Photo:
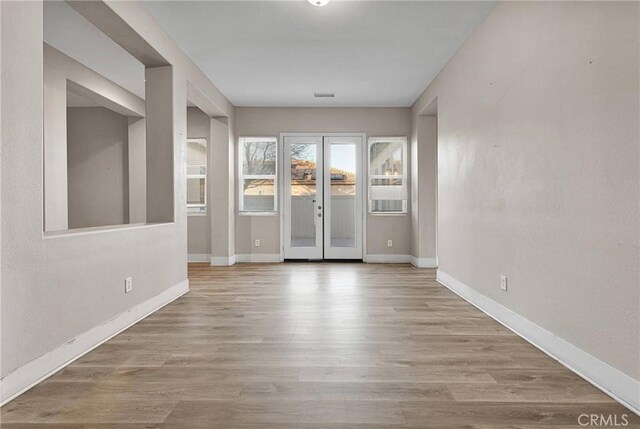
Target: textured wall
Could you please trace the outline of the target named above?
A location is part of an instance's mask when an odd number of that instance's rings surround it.
[[[438,259],[442,271],[634,378],[640,379],[640,277],[639,74],[639,3],[633,2],[500,2],[414,105],[414,118],[437,96],[438,110]],[[503,274],[509,277],[509,293],[500,291],[499,275]]]
[[[129,222],[128,161],[128,118],[101,107],[73,107],[67,109],[67,133],[68,203],[69,229],[76,228],[124,224]]]
[[[284,132],[325,132],[329,133],[350,132],[363,132],[370,136],[405,136],[409,138],[411,133],[410,109],[406,108],[236,108],[236,136],[258,136],[277,137]],[[367,219],[367,245],[366,254],[399,254],[406,255],[410,253],[411,245],[410,229],[411,223],[409,215],[369,215]],[[278,216],[253,216],[237,215],[236,246],[238,254],[261,253],[280,254],[280,222]],[[253,246],[254,239],[260,239],[262,245],[258,248]],[[393,239],[394,244],[392,248],[387,247],[387,239]]]
[[[211,200],[209,197],[206,215],[192,215],[188,216],[188,254],[210,255],[211,251],[211,212],[210,208]],[[208,146],[211,140],[210,119],[206,114],[199,109],[194,107],[187,108],[187,138],[206,138]],[[209,179],[208,185],[210,194],[212,184]],[[208,154],[211,154],[211,150],[208,150]],[[208,166],[212,165],[209,161]]]
[[[105,323],[187,279],[187,224],[185,191],[186,81],[195,84],[229,116],[233,116],[233,108],[135,2],[110,3],[110,7],[134,29],[143,29],[144,37],[173,64],[170,119],[173,132],[164,138],[171,142],[173,196],[171,207],[173,222],[169,223],[74,233],[43,234],[43,113],[43,17],[42,2],[1,2],[1,63],[2,89],[0,125],[1,140],[1,255],[1,362],[0,375],[7,378],[17,369],[88,331]],[[123,279],[133,277],[133,292],[124,295]],[[86,4],[82,7],[93,8],[94,4]]]

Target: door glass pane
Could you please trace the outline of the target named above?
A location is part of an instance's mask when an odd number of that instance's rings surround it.
[[[316,200],[317,148],[316,144],[290,144],[291,164],[291,247],[316,247],[316,212],[315,205],[320,203]]]
[[[331,164],[330,169],[331,182],[330,186],[331,204],[331,247],[355,247],[356,241],[356,144],[331,144],[330,160]]]

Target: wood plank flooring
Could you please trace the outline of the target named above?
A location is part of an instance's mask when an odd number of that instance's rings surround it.
[[[109,428],[472,428],[576,428],[580,414],[628,415],[629,427],[640,427],[639,419],[622,406],[437,283],[434,270],[414,268],[408,265],[380,265],[345,263],[290,263],[282,264],[244,264],[220,269],[197,263],[189,266],[191,292],[115,337],[1,409],[2,428],[76,427]]]

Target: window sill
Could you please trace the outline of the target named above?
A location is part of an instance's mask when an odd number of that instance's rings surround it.
[[[368,215],[374,217],[397,217],[408,216],[408,212],[368,212]]]
[[[254,216],[263,217],[278,216],[278,212],[251,212],[243,211],[238,213],[239,216]]]
[[[208,216],[208,213],[206,212],[202,213],[187,213],[187,216],[190,217],[204,217]]]
[[[155,223],[141,223],[129,224],[113,225],[94,227],[90,227],[53,231],[43,231],[43,239],[50,239],[66,237],[89,235],[112,232],[123,231],[146,228],[174,225],[174,222],[159,222]]]

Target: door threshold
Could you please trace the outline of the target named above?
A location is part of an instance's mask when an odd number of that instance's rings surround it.
[[[309,262],[316,263],[363,263],[363,259],[284,259],[284,262],[299,263],[311,263]]]

